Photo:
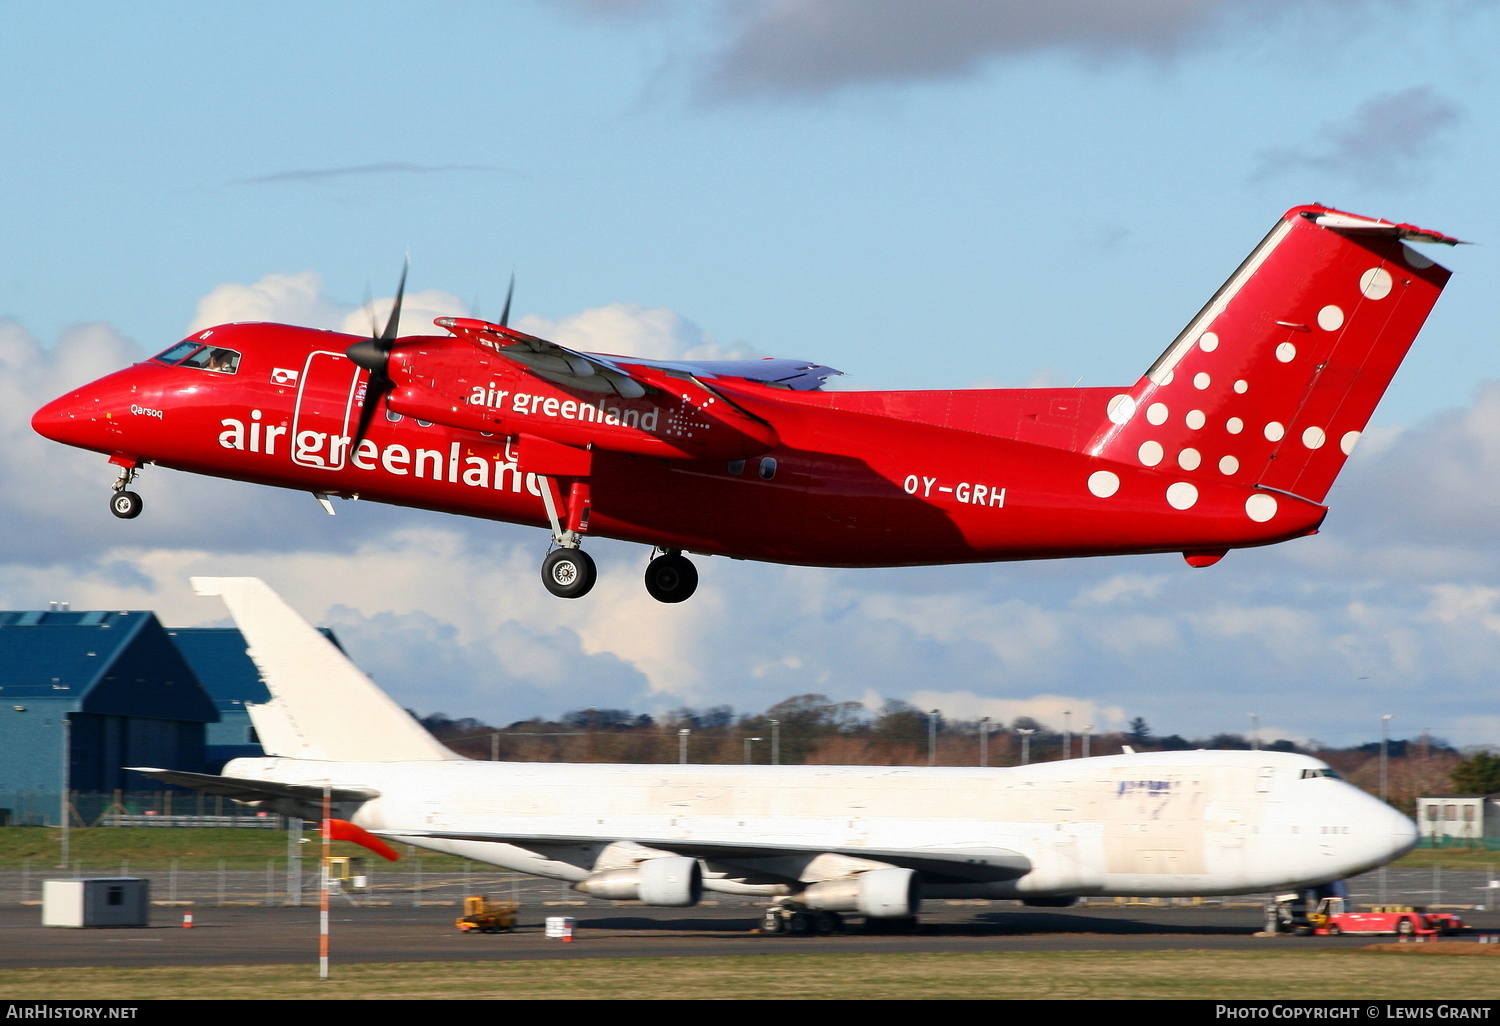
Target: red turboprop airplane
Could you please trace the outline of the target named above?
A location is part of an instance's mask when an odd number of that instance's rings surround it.
[[[552,541],[541,575],[552,594],[575,599],[591,590],[596,568],[579,543],[591,533],[653,546],[645,587],[660,602],[682,602],[697,588],[697,572],[683,552],[814,566],[874,567],[1180,551],[1191,566],[1210,566],[1230,549],[1275,543],[1316,532],[1326,513],[1323,500],[1451,273],[1405,243],[1457,243],[1440,233],[1309,205],[1289,211],[1137,383],[1129,387],[867,392],[821,391],[833,369],[795,360],[672,362],[574,351],[507,327],[510,300],[498,324],[470,318],[438,317],[449,336],[399,336],[402,288],[384,330],[372,339],[281,324],[229,324],[201,330],[153,358],[82,387],[37,411],[32,426],[48,438],[108,455],[121,469],[109,506],[122,519],[139,515],[142,500],[129,486],[145,464],[312,492],[331,513],[329,497],[358,498],[550,528]]]

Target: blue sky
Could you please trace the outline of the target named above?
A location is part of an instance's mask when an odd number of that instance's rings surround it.
[[[1500,656],[1500,555],[1490,529],[1499,510],[1500,408],[1490,306],[1496,275],[1500,12],[1492,4],[1345,0],[1058,0],[1050,4],[821,0],[676,3],[648,0],[513,0],[508,3],[9,5],[0,15],[8,48],[0,113],[1,522],[15,541],[0,544],[0,603],[158,607],[183,624],[219,616],[187,596],[187,572],[263,573],[313,617],[336,624],[360,659],[408,705],[497,720],[592,705],[765,704],[797,692],[913,698],[971,716],[1086,710],[1101,722],[1142,714],[1160,729],[1196,733],[1245,728],[1251,711],[1271,730],[1338,743],[1370,736],[1388,711],[1398,733],[1431,727],[1458,743],[1500,743],[1490,670]],[[511,269],[529,326],[663,353],[736,351],[812,358],[846,370],[845,388],[1129,383],[1142,371],[1288,206],[1312,201],[1431,227],[1480,244],[1436,255],[1457,272],[1337,491],[1324,535],[1193,572],[1170,558],[874,572],[799,570],[707,561],[703,592],[682,610],[655,608],[640,592],[641,551],[598,544],[606,584],[581,604],[539,594],[540,532],[361,505],[328,522],[309,499],[155,471],[142,480],[148,514],[130,526],[109,522],[103,460],[61,452],[27,433],[29,410],[67,387],[176,340],[191,323],[247,315],[357,325],[365,295],[387,296],[407,251],[425,312],[498,312]],[[238,540],[209,556],[210,526]]]

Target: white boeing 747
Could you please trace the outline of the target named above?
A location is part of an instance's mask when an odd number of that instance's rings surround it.
[[[505,763],[470,761],[446,749],[265,584],[254,578],[194,578],[198,594],[224,598],[273,697],[249,711],[267,756],[233,760],[219,776],[150,769],[155,777],[294,816],[318,820],[325,789],[332,798],[337,835],[404,842],[528,874],[567,881],[589,895],[677,907],[694,905],[705,891],[767,898],[769,922],[800,930],[837,924],[837,912],[898,919],[916,915],[922,898],[1019,899],[1036,905],[1065,905],[1085,895],[1170,896],[1272,892],[1319,886],[1380,866],[1412,848],[1418,835],[1410,819],[1336,777],[1325,763],[1310,756],[1259,751],[1189,751],[1127,754],[1000,768],[963,768]]]

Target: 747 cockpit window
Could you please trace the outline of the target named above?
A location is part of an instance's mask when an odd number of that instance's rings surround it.
[[[173,365],[194,367],[227,374],[236,374],[241,355],[239,352],[221,347],[206,345],[190,340],[176,344],[154,358],[158,361]]]
[[[1318,768],[1304,768],[1301,772],[1301,779],[1322,778],[1341,779],[1336,771],[1328,767],[1322,767]]]

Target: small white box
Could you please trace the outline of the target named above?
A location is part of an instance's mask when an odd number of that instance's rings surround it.
[[[149,925],[149,880],[138,878],[93,878],[87,879],[49,880],[44,882],[42,925],[78,928],[91,927],[145,927]]]

